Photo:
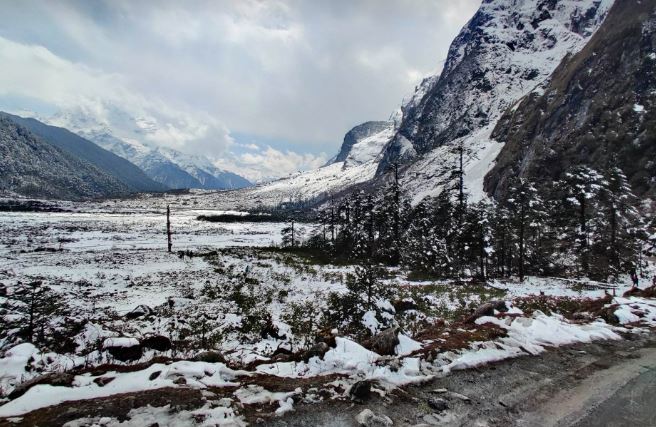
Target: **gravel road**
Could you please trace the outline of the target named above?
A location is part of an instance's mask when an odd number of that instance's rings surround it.
[[[262,420],[264,425],[277,426],[357,426],[356,416],[367,408],[379,416],[388,416],[396,426],[422,426],[433,425],[456,426],[578,426],[656,426],[656,333],[629,336],[623,341],[593,343],[553,349],[539,356],[519,358],[476,369],[456,372],[420,386],[414,386],[381,398],[375,394],[365,403],[333,402],[316,405],[297,406],[296,411],[281,418]],[[436,398],[449,407],[441,411],[434,410]]]

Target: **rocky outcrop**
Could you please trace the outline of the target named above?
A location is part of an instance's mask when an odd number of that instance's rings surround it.
[[[485,190],[499,200],[506,195],[509,178],[519,176],[536,181],[540,185],[547,185],[560,178],[570,166],[582,164],[601,170],[611,166],[619,166],[627,176],[637,195],[654,195],[656,190],[656,66],[656,2],[652,0],[626,0],[616,2],[603,25],[580,52],[563,60],[543,90],[533,91],[501,118],[491,137],[506,143],[494,167],[485,179]]]
[[[396,135],[386,149],[384,157],[377,171],[382,175],[392,162],[408,163],[431,150],[472,134],[494,123],[508,107],[548,77],[566,54],[579,49],[601,23],[612,1],[588,0],[571,1],[567,0],[485,0],[478,11],[452,43],[443,70],[439,77],[427,78],[417,90],[417,94],[402,108],[402,119]]]

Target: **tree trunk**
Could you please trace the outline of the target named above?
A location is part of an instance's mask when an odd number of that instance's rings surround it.
[[[171,233],[170,212],[170,208],[168,204],[167,206],[167,224],[166,222],[167,229],[167,233],[168,253],[172,252],[172,237]]]

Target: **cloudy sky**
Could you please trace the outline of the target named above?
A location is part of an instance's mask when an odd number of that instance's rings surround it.
[[[423,77],[438,71],[452,39],[477,9],[481,0],[286,0],[276,1],[226,0],[175,2],[162,1],[94,0],[66,1],[0,0],[0,110],[34,112],[43,119],[57,114],[91,117],[93,123],[110,127],[120,137],[208,156],[218,164],[254,179],[285,175],[293,171],[317,167],[338,152],[345,131],[366,120],[386,120]]]

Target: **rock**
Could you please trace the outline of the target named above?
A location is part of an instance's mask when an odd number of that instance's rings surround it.
[[[399,343],[398,334],[400,329],[396,327],[392,327],[385,330],[376,335],[369,340],[369,346],[371,350],[381,355],[395,355],[395,348]]]
[[[413,300],[409,298],[406,298],[402,300],[398,300],[393,302],[393,306],[397,313],[401,313],[410,310],[414,310],[418,308],[418,307],[414,300]]]
[[[652,286],[644,289],[641,289],[637,287],[634,287],[626,291],[623,295],[623,297],[640,296],[638,297],[655,298],[656,296],[656,286]]]
[[[327,351],[331,350],[328,344],[323,342],[316,343],[304,354],[303,359],[306,363],[313,357],[319,357],[321,360]]]
[[[149,380],[154,380],[159,377],[159,376],[161,373],[161,371],[156,371],[150,374],[152,375],[149,376]]]
[[[141,340],[142,347],[151,349],[162,352],[170,350],[172,348],[172,344],[169,338],[161,335],[151,335]]]
[[[429,398],[427,402],[430,407],[434,410],[440,412],[445,410],[448,409],[448,404],[446,400],[439,398]]]
[[[267,339],[269,337],[282,340],[286,339],[286,335],[284,334],[281,335],[279,330],[277,326],[273,324],[274,323],[270,320],[261,328],[260,335],[263,339]]]
[[[195,361],[200,361],[210,363],[226,363],[226,359],[221,352],[214,350],[202,352],[193,357]]]
[[[471,400],[470,398],[462,394],[455,392],[449,392],[449,396],[455,398],[457,398],[465,402],[470,402]]]
[[[352,399],[361,402],[366,400],[369,398],[371,391],[371,381],[363,380],[364,381],[359,381],[353,384],[349,390],[349,394]]]
[[[470,316],[465,319],[465,323],[474,323],[478,318],[486,316],[493,316],[495,311],[505,312],[509,310],[508,309],[504,301],[491,301],[478,307]]]
[[[70,387],[74,380],[74,376],[67,373],[49,373],[29,380],[22,383],[15,387],[13,391],[8,395],[9,399],[14,399],[19,397],[26,393],[30,388],[36,385],[46,384],[56,386],[65,386]]]
[[[177,377],[173,382],[174,384],[179,385],[183,385],[187,384],[187,382],[185,378],[183,377]]]
[[[103,387],[111,382],[116,378],[114,377],[98,377],[93,380],[93,382],[97,384],[98,386]]]
[[[142,317],[146,317],[154,313],[153,312],[153,311],[149,306],[145,305],[138,305],[137,307],[130,312],[125,315],[126,320],[127,319],[134,319]]]
[[[117,360],[125,362],[139,360],[143,354],[143,350],[139,341],[134,338],[124,337],[107,338],[103,344],[104,349]]]
[[[381,427],[392,426],[393,422],[388,416],[384,415],[377,415],[373,413],[370,409],[365,409],[355,417],[356,422],[361,426],[370,427]]]
[[[623,297],[640,296],[641,296],[642,292],[643,291],[639,288],[635,286],[627,290],[623,295]]]

